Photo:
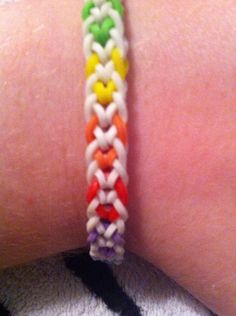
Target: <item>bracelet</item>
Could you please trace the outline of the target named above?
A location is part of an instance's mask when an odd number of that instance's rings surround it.
[[[127,206],[128,202],[128,195],[127,186],[129,180],[126,167],[128,148],[127,125],[128,114],[126,104],[128,62],[127,57],[128,43],[124,33],[124,7],[121,0],[86,0],[82,11],[83,29],[83,48],[86,61],[86,82],[84,112],[86,123],[86,136],[87,146],[85,156],[87,171],[86,177],[88,184],[87,200],[88,204],[87,213],[88,220],[86,226],[88,234],[87,241],[90,245],[89,253],[92,259],[111,263],[120,264],[124,258],[124,240],[125,223],[128,218]]]

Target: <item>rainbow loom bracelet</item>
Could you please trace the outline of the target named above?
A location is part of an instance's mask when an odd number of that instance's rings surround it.
[[[92,259],[118,264],[124,260],[124,242],[125,223],[128,218],[127,206],[128,202],[128,177],[126,166],[128,148],[127,125],[128,114],[126,104],[128,62],[127,57],[128,43],[124,33],[124,7],[121,0],[86,0],[82,11],[83,27],[83,48],[86,61],[86,95],[84,107],[86,124],[86,136],[87,146],[85,156],[87,168],[86,176],[88,184],[87,200],[88,204],[87,213],[88,222],[86,226],[88,234],[87,242],[91,245],[89,253]]]

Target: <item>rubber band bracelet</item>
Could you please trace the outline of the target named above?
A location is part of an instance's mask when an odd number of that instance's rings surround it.
[[[87,146],[85,156],[87,171],[86,175],[88,184],[87,200],[88,204],[87,213],[88,220],[86,227],[88,234],[87,242],[90,246],[89,254],[93,259],[118,264],[124,260],[125,228],[125,223],[128,218],[127,206],[128,202],[128,177],[126,166],[128,148],[127,125],[128,114],[126,104],[127,85],[126,78],[128,70],[127,52],[128,48],[128,43],[124,33],[124,7],[121,0],[86,0],[82,9],[83,31],[83,48],[86,61],[86,81],[84,110],[86,123],[86,136]]]

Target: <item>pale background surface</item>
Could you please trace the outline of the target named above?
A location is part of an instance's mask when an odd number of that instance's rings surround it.
[[[4,303],[15,316],[76,316],[80,315],[107,316],[114,315],[114,313],[110,312],[102,301],[93,296],[82,283],[80,279],[75,278],[65,266],[60,257],[53,257],[15,268],[10,268],[0,273],[0,301]],[[119,282],[125,290],[143,310],[143,315],[160,316],[165,316],[169,315],[178,316],[208,316],[212,314],[202,305],[157,269],[131,253],[127,253],[127,260],[119,266],[114,266],[113,270]]]

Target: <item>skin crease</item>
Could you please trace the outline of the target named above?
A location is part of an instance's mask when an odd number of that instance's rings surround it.
[[[129,185],[129,219],[126,225],[126,247],[160,268],[219,315],[236,316],[236,142],[236,110],[235,105],[236,55],[236,1],[186,1],[137,1],[131,0],[126,2],[127,16],[127,34],[131,39],[129,55],[131,66],[128,78],[129,141],[128,171],[130,176]],[[69,0],[24,0],[19,3],[0,7],[0,101],[0,267],[5,267],[86,245],[86,206],[85,195],[87,190],[84,153],[85,149],[85,124],[83,112],[84,59],[82,49],[80,12],[83,1]]]

